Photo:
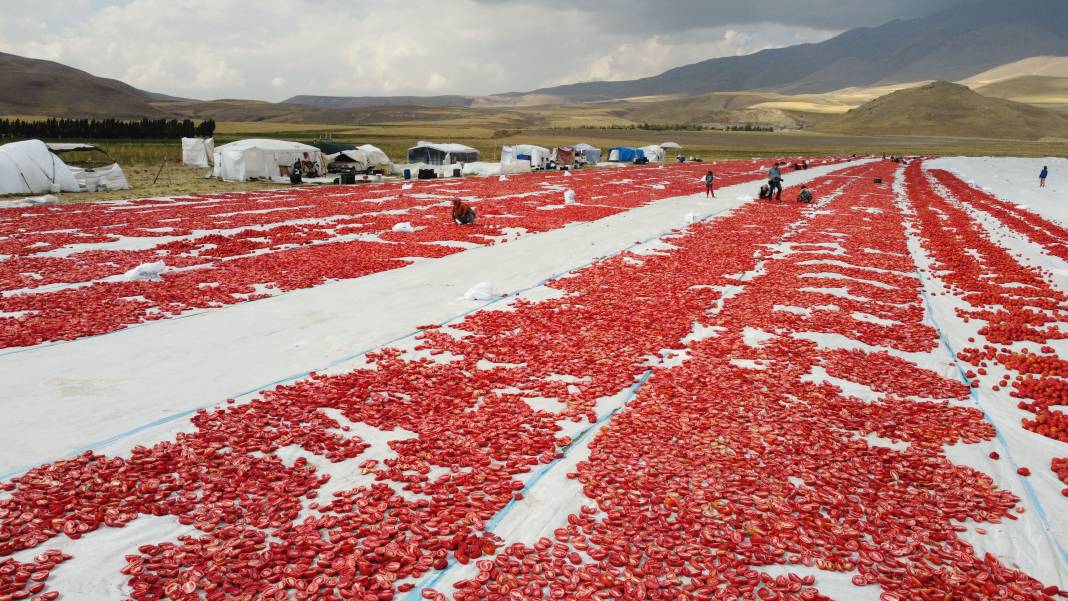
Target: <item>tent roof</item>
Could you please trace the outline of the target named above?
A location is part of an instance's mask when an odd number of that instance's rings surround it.
[[[223,150],[245,150],[249,149],[280,150],[319,151],[316,147],[305,144],[294,142],[270,139],[246,139],[229,143],[222,146],[216,147],[216,151]]]
[[[677,143],[668,141],[670,142],[664,142],[659,145],[663,148],[667,148],[678,149],[683,147]]]
[[[600,150],[596,147],[585,143],[581,143],[574,145],[574,149],[578,151],[595,150]]]
[[[477,152],[477,150],[471,147],[455,143],[437,143],[424,141],[420,141],[412,148],[427,147],[432,148],[439,151],[448,153],[453,152]]]
[[[310,144],[321,150],[325,154],[334,154],[348,150],[354,150],[358,147],[352,144],[344,143],[338,143],[326,140],[319,140]]]
[[[96,150],[99,148],[93,144],[83,143],[47,143],[48,149],[57,154],[65,152],[78,151]]]
[[[524,151],[528,151],[533,150],[548,154],[549,153],[549,149],[535,145],[525,144],[516,144],[505,146],[513,148],[516,151],[521,153]]]

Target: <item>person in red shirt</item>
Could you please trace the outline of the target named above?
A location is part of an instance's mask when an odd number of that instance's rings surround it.
[[[476,217],[476,212],[474,208],[463,202],[458,198],[453,199],[452,210],[452,218],[457,224],[464,225],[474,224]]]

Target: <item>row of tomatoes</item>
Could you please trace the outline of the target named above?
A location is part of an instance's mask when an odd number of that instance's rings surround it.
[[[995,522],[1016,518],[1016,498],[976,470],[955,465],[944,456],[944,444],[987,441],[994,433],[977,410],[957,405],[967,390],[901,358],[900,352],[934,348],[937,333],[923,325],[917,283],[901,279],[912,269],[901,219],[888,188],[870,183],[875,175],[889,182],[890,166],[854,167],[812,185],[818,199],[831,199],[817,210],[754,204],[670,238],[670,252],[614,257],[552,283],[564,296],[535,303],[516,300],[511,311],[476,312],[451,328],[425,328],[417,356],[391,348],[370,355],[370,367],[335,375],[318,375],[263,394],[259,399],[196,414],[193,431],[122,457],[84,456],[43,466],[11,482],[0,506],[0,555],[45,546],[58,536],[80,537],[148,515],[171,515],[194,532],[131,551],[124,569],[132,599],[219,599],[241,595],[305,599],[393,598],[413,590],[426,573],[446,569],[451,559],[478,569],[450,593],[458,599],[553,598],[822,598],[812,577],[767,575],[761,568],[776,563],[855,573],[854,585],[880,584],[887,599],[1009,595],[1045,598],[1058,592],[989,555],[980,558],[958,536],[964,520]],[[629,387],[663,349],[689,355],[681,365],[658,367],[631,403],[590,442],[590,457],[572,474],[587,502],[536,545],[506,544],[486,527],[507,504],[522,500],[525,476],[573,450],[573,435],[597,419],[598,400]],[[294,446],[348,468],[352,484],[327,499],[317,498],[325,478],[302,458],[287,466],[273,453]],[[414,434],[388,443],[393,455],[380,462],[359,459],[369,444],[351,433],[349,423]],[[836,349],[815,343],[809,333],[877,344],[888,352]],[[816,377],[818,370],[883,393],[861,400]],[[696,323],[711,329],[713,337],[681,345]],[[533,408],[542,397],[559,401],[557,411]],[[768,245],[789,240],[793,252],[768,252]],[[750,339],[753,329],[771,336],[762,345]],[[721,292],[740,286],[741,294],[726,298]]]
[[[990,380],[994,391],[1006,390],[1011,398],[1018,399],[1017,407],[1034,415],[1020,420],[1025,429],[1062,442],[1068,442],[1068,415],[1062,409],[1068,402],[1068,362],[1059,357],[1049,341],[1068,339],[1068,333],[1059,326],[1068,320],[1068,296],[1048,281],[1047,274],[1037,268],[1024,265],[1009,251],[993,242],[982,227],[959,203],[968,204],[994,215],[1007,227],[1045,247],[1057,257],[1063,245],[1065,230],[1059,226],[973,188],[949,173],[935,170],[926,175],[916,163],[907,171],[910,196],[917,199],[917,216],[925,246],[935,262],[933,268],[942,271],[939,275],[967,305],[956,312],[966,321],[975,320],[981,323],[976,332],[986,341],[960,350],[957,357],[973,366],[966,374],[976,387],[981,380]],[[1006,370],[998,380],[989,373],[996,365]],[[1062,491],[1068,497],[1068,487]]]
[[[0,349],[105,333],[140,322],[260,298],[272,293],[315,286],[329,280],[354,277],[407,265],[411,257],[438,257],[460,250],[454,243],[484,245],[508,238],[508,233],[548,231],[576,222],[595,220],[660,199],[698,191],[701,166],[589,170],[567,177],[555,172],[513,177],[506,181],[484,178],[373,187],[334,187],[220,194],[165,202],[159,200],[0,210],[0,254],[12,255],[0,263],[0,300]],[[123,241],[120,237],[148,239],[152,246],[139,250],[99,248],[57,256],[41,254],[68,244]],[[479,211],[478,224],[459,228],[448,217],[447,198],[458,196],[468,199]],[[720,183],[726,185],[757,177],[758,165],[748,161],[733,161],[716,166]],[[140,264],[164,261],[169,269],[160,281],[130,281],[114,279]],[[563,206],[563,189],[574,189],[580,204]],[[412,233],[391,231],[402,220],[420,229]]]
[[[1049,254],[1068,261],[1068,228],[1044,218],[1040,215],[1022,208],[968,184],[953,174],[943,170],[930,170],[931,175],[951,194],[962,202],[992,215],[1005,227],[1019,235],[1043,247]]]

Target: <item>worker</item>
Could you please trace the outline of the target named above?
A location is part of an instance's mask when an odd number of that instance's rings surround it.
[[[807,188],[807,186],[803,184],[799,192],[797,197],[796,202],[802,202],[811,204],[813,201],[813,196],[811,190]]]
[[[289,171],[289,175],[291,184],[298,184],[302,183],[302,163],[298,157],[291,166]]]
[[[1040,187],[1044,188],[1046,180],[1049,174],[1048,166],[1044,166],[1041,171],[1039,175],[1040,181]]]
[[[774,194],[776,200],[781,201],[782,191],[782,177],[780,171],[777,166],[773,166],[768,170],[769,201]]]
[[[474,208],[467,204],[462,202],[458,197],[452,200],[452,218],[457,224],[464,225],[469,225],[474,223],[476,218],[476,212]]]
[[[764,183],[766,184],[762,184],[759,193],[759,199],[762,200],[766,199],[770,200],[771,198],[770,188],[768,184]]]
[[[706,187],[706,198],[710,196],[715,199],[714,186],[714,181],[715,177],[712,170],[708,170],[706,174],[703,179]]]

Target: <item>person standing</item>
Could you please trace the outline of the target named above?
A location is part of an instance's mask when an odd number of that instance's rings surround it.
[[[706,174],[703,179],[706,187],[706,198],[710,196],[715,199],[714,186],[714,181],[715,177],[712,170],[708,170]]]
[[[780,171],[777,166],[773,166],[768,170],[769,186],[769,201],[774,193],[776,200],[781,201],[782,199],[782,179]]]
[[[1041,171],[1039,175],[1040,181],[1040,187],[1045,188],[1045,183],[1049,173],[1048,166],[1044,166]]]

